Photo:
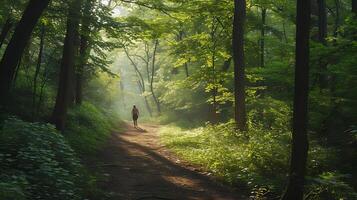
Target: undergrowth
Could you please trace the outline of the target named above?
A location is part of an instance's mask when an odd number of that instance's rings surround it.
[[[187,130],[182,129],[176,126],[169,126],[163,127],[160,131],[162,142],[183,158],[193,163],[201,166],[226,182],[237,187],[244,187],[251,191],[251,199],[270,199],[278,198],[282,192],[286,183],[289,166],[290,146],[291,135],[289,131],[283,131],[261,128],[257,125],[245,134],[235,131],[233,121],[225,124],[215,125],[206,124],[205,127]],[[307,191],[308,197],[305,199],[352,199],[357,197],[355,192],[352,187],[348,184],[348,175],[343,175],[332,169],[337,160],[330,159],[336,157],[333,149],[324,148],[317,143],[313,141],[310,144],[308,163]]]
[[[99,148],[103,145],[106,140],[110,135],[114,129],[119,129],[121,124],[120,125],[119,117],[114,113],[107,110],[101,110],[90,103],[84,102],[80,107],[76,107],[69,111],[68,116],[68,121],[66,130],[64,132],[65,137],[73,148],[80,154],[93,154]]]
[[[23,121],[15,117],[11,117],[1,123],[0,134],[0,200],[23,200],[27,199],[40,200],[74,200],[93,199],[97,200],[104,199],[109,195],[97,188],[97,177],[82,164],[81,159],[91,155],[101,147],[114,129],[120,125],[117,121],[119,118],[112,113],[100,110],[89,103],[83,103],[83,105],[72,109],[69,113],[67,127],[63,134],[59,133],[53,125],[38,122],[34,123]]]

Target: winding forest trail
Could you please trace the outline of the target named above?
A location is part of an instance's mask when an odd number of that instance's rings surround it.
[[[178,159],[172,154],[159,142],[158,133],[159,126],[153,125],[143,125],[140,129],[136,129],[126,123],[125,131],[114,133],[105,148],[100,151],[97,156],[97,164],[101,163],[99,168],[100,172],[106,175],[106,179],[100,182],[100,186],[104,190],[115,194],[112,199],[135,200],[233,200],[246,199],[229,188],[222,186],[216,182],[206,174],[196,169],[192,166]]]

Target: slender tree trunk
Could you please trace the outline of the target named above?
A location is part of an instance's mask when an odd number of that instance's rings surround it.
[[[189,76],[189,70],[188,65],[186,62],[184,65],[186,77],[188,78]]]
[[[126,48],[124,46],[124,51],[127,57],[131,63],[134,68],[135,71],[138,76],[141,87],[142,85],[143,92],[145,92],[145,82],[141,72],[140,71],[137,65],[131,57],[128,52]]]
[[[335,6],[336,12],[335,19],[334,32],[333,36],[334,34],[334,37],[337,37],[338,31],[340,24],[340,1],[338,0],[333,1],[335,2]]]
[[[214,48],[212,52],[212,66],[213,84],[214,86],[212,90],[212,95],[213,99],[212,106],[212,115],[211,122],[214,124],[216,124],[218,121],[217,111],[218,107],[217,102],[217,98],[218,90],[216,85],[217,83],[215,64],[216,57],[215,54],[216,48],[214,43]]]
[[[161,110],[160,103],[158,99],[155,94],[154,90],[153,85],[155,70],[155,66],[156,56],[157,49],[159,42],[157,38],[155,41],[152,62],[152,70],[151,75],[150,88],[155,104],[156,104],[158,113],[161,114]]]
[[[352,12],[355,14],[357,14],[357,0],[352,0]]]
[[[86,2],[83,10],[82,23],[82,27],[80,37],[79,54],[79,58],[80,62],[77,66],[76,74],[76,78],[75,101],[77,105],[81,105],[83,100],[83,85],[84,69],[88,61],[89,56],[90,52],[89,42],[90,32],[90,20],[92,9],[93,3],[92,5],[92,0],[86,0]]]
[[[127,57],[131,63],[134,68],[135,71],[137,75],[139,80],[138,79],[138,84],[140,89],[143,95],[146,91],[146,90],[144,78],[137,65],[131,57],[128,52],[126,48],[124,46],[124,51]],[[144,99],[146,107],[150,115],[151,118],[152,116],[152,110],[148,101],[147,96],[144,96]]]
[[[149,50],[150,52],[149,47],[149,46],[147,42],[145,42],[145,52],[146,60],[145,58],[146,62],[145,60],[146,67],[147,77],[149,83],[151,82],[150,73],[149,65],[150,61],[150,55]]]
[[[262,8],[262,14],[261,12],[262,22],[261,32],[260,49],[261,53],[260,57],[261,57],[260,59],[261,67],[265,67],[265,32],[266,20],[266,16],[267,10],[266,8]]]
[[[326,45],[327,29],[327,21],[326,4],[325,0],[317,0],[318,8],[318,30],[319,30],[318,34],[318,38],[319,42],[323,45]],[[319,66],[320,70],[319,77],[319,82],[320,88],[326,88],[327,86],[327,78],[326,74],[327,68],[327,64],[322,57],[319,60]]]
[[[303,200],[304,179],[306,168],[306,164],[308,149],[307,126],[307,109],[308,99],[309,77],[309,47],[310,15],[310,0],[297,0],[297,20],[296,43],[296,51],[295,82],[294,108],[293,113],[293,122],[292,145],[290,167],[290,173],[289,182],[285,193],[282,198],[284,200]]]
[[[320,43],[324,44],[326,43],[327,31],[327,17],[326,8],[326,4],[325,0],[317,0],[318,6],[318,30],[319,28],[318,38]]]
[[[12,81],[13,80],[15,71],[28,40],[29,40],[33,30],[37,22],[44,10],[49,4],[50,0],[30,0],[24,12],[20,21],[16,27],[15,31],[7,47],[0,63],[0,93],[4,101],[0,102],[1,103],[5,103],[5,101],[8,97]]]
[[[242,131],[247,130],[246,116],[245,93],[245,74],[244,51],[244,29],[246,13],[246,0],[235,0],[234,16],[233,29],[233,37],[232,44],[233,48],[234,70],[234,75],[235,97],[235,119],[238,129]]]
[[[72,0],[69,7],[69,12],[67,22],[67,28],[66,33],[63,50],[63,54],[61,64],[59,79],[58,89],[56,101],[51,121],[55,125],[58,130],[63,130],[65,126],[66,117],[68,108],[72,102],[73,98],[74,90],[73,84],[74,85],[75,72],[74,68],[75,64],[76,46],[76,40],[78,35],[79,19],[79,12],[81,5],[81,0]]]
[[[44,66],[43,74],[42,76],[42,80],[40,88],[40,91],[38,101],[36,107],[36,115],[38,116],[40,112],[41,108],[41,106],[43,106],[44,91],[46,84],[46,83],[48,80],[48,66]]]
[[[144,96],[144,100],[146,108],[149,113],[150,117],[152,117],[152,111],[150,105],[148,101],[147,96]],[[138,84],[140,91],[145,92],[145,89],[142,87],[144,87],[140,81],[138,79],[137,83],[138,81]]]
[[[12,20],[9,18],[8,18],[5,23],[1,31],[0,36],[0,48],[1,48],[5,40],[13,25]]]
[[[42,24],[40,38],[40,46],[37,63],[35,72],[34,76],[33,85],[33,93],[32,106],[33,112],[32,116],[33,120],[35,120],[36,110],[36,104],[37,86],[37,79],[40,71],[42,60],[43,50],[44,46],[45,28]]]
[[[288,43],[288,38],[286,30],[286,24],[285,19],[282,24],[283,28],[283,34],[285,42],[286,43]]]

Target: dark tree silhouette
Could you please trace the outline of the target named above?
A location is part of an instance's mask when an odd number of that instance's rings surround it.
[[[244,29],[246,14],[246,0],[235,0],[234,16],[233,27],[233,35],[232,44],[233,48],[234,70],[234,76],[235,98],[235,119],[237,126],[239,130],[247,130],[246,117],[245,94],[245,74],[244,51]]]
[[[68,17],[67,20],[67,27],[65,39],[64,41],[63,52],[59,77],[59,81],[56,101],[54,109],[51,120],[52,123],[55,124],[58,130],[63,130],[65,126],[66,117],[68,108],[73,102],[74,98],[75,86],[75,57],[77,53],[77,49],[76,40],[78,40],[79,18],[80,17],[78,12],[81,7],[81,0],[73,0],[70,4]]]
[[[82,19],[82,24],[80,34],[79,56],[79,63],[77,66],[76,72],[76,76],[75,101],[78,106],[82,103],[83,99],[83,87],[85,66],[86,66],[88,61],[91,48],[90,47],[90,34],[91,20],[92,14],[93,0],[87,0],[84,5]]]
[[[307,126],[307,112],[309,80],[309,44],[310,18],[311,6],[309,0],[297,0],[297,11],[296,50],[296,54],[295,58],[296,62],[295,71],[295,89],[293,115],[293,124],[292,145],[290,167],[289,182],[285,193],[282,198],[284,200],[303,200],[304,177],[306,169],[306,164],[308,149]]]
[[[318,40],[321,44],[326,45],[327,29],[327,19],[326,4],[325,0],[317,0],[318,8]],[[320,88],[326,88],[327,84],[327,79],[326,72],[327,64],[322,57],[321,59],[320,57],[319,63],[320,69],[319,82]]]
[[[43,12],[48,5],[51,0],[30,0],[23,14],[21,19],[16,27],[15,31],[7,47],[0,63],[0,94],[2,97],[2,104],[7,99],[13,78],[18,64],[20,60],[26,45],[30,38],[34,28]]]
[[[1,30],[0,37],[0,48],[1,48],[7,36],[13,25],[13,23],[11,19],[12,18],[8,18],[3,26]]]

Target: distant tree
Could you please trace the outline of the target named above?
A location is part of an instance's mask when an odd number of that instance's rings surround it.
[[[296,51],[295,60],[296,64],[295,69],[295,91],[294,98],[293,121],[292,145],[290,167],[289,182],[285,193],[282,198],[282,200],[302,200],[303,198],[304,179],[306,168],[308,149],[307,126],[307,109],[308,99],[309,77],[309,46],[310,18],[311,6],[309,0],[299,0],[297,3],[297,15],[296,20],[297,24],[296,31]]]
[[[156,69],[155,70],[156,65],[156,61],[157,49],[159,44],[159,40],[157,39],[155,39],[154,43],[154,47],[152,59],[151,77],[150,84],[150,89],[155,103],[157,108],[158,114],[162,113],[161,112],[161,106],[158,98],[155,93],[153,84],[154,82],[154,77]]]
[[[30,0],[22,16],[8,45],[0,62],[0,95],[2,96],[1,100],[3,104],[5,100],[6,100],[15,74],[16,68],[20,60],[26,45],[30,38],[33,30],[43,12],[48,5],[51,0]]]
[[[235,119],[237,126],[238,130],[246,130],[247,126],[245,98],[245,74],[244,51],[244,29],[246,14],[246,0],[235,0],[234,12],[233,31],[233,35],[232,44],[233,48],[234,70],[234,81],[235,95],[234,93],[235,101]]]

